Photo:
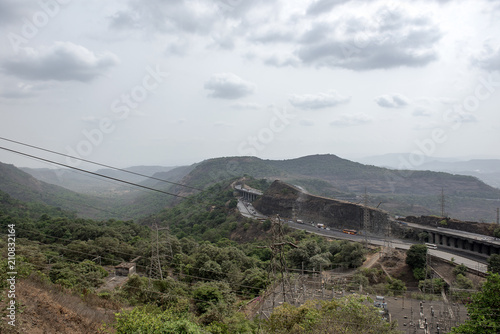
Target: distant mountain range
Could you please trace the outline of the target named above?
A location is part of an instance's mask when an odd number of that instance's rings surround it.
[[[500,159],[471,159],[449,158],[422,157],[422,163],[414,165],[409,164],[409,153],[402,153],[400,154],[390,154],[368,157],[357,159],[357,161],[364,164],[395,169],[427,170],[474,176],[493,187],[500,188]]]
[[[19,168],[23,171],[31,175],[41,181],[67,188],[72,191],[97,195],[105,193],[120,191],[129,188],[121,183],[110,180],[106,181],[102,178],[71,169],[28,168]],[[134,183],[139,183],[147,180],[147,177],[159,173],[168,172],[176,167],[146,166],[135,166],[123,169],[126,171],[136,173],[132,174],[113,169],[101,169],[94,171],[96,173]],[[138,175],[137,174],[146,175],[146,177]]]
[[[361,202],[366,191],[370,205],[398,215],[428,215],[441,213],[441,192],[444,192],[445,214],[458,219],[490,222],[496,219],[496,209],[500,204],[500,190],[484,183],[476,177],[431,171],[396,170],[353,162],[334,155],[313,155],[289,160],[266,160],[253,157],[230,157],[210,159],[188,166],[174,167],[133,167],[129,169],[157,178],[189,186],[173,185],[149,178],[131,178],[122,172],[107,170],[100,172],[121,179],[128,178],[134,182],[182,196],[187,196],[197,192],[194,188],[201,189],[224,180],[240,178],[244,176],[271,181],[278,179],[301,187],[310,193],[355,202]],[[61,171],[24,169],[28,174],[10,165],[0,164],[0,189],[16,198],[33,201],[39,201],[75,211],[88,216],[89,210],[82,207],[82,203],[107,210],[99,213],[98,217],[129,218],[136,218],[156,213],[165,207],[171,206],[182,199],[176,197],[144,190],[135,189],[131,186],[105,181],[98,182],[97,177],[82,179],[84,176],[68,170]],[[46,183],[50,182],[79,191],[79,193]],[[18,196],[29,192],[31,196]],[[9,182],[13,176],[16,182]]]

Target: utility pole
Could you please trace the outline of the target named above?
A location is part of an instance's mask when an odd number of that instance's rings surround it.
[[[499,225],[500,223],[500,214],[499,212],[500,208],[497,207],[496,212],[496,224]]]

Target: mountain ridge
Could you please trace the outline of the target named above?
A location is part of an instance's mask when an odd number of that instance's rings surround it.
[[[356,202],[362,201],[365,191],[370,197],[370,205],[378,206],[391,213],[400,215],[441,214],[441,191],[445,194],[446,215],[465,220],[479,220],[494,221],[497,203],[495,199],[500,197],[500,190],[487,185],[476,177],[429,171],[397,170],[363,164],[345,159],[332,154],[317,154],[286,160],[273,160],[254,157],[221,157],[209,159],[187,166],[178,167],[165,172],[157,172],[152,176],[188,186],[168,184],[152,179],[144,180],[141,184],[185,197],[198,192],[193,188],[202,189],[221,181],[248,176],[258,179],[265,179],[271,182],[277,179],[302,187],[312,194]],[[113,193],[113,203],[105,204],[111,208],[115,207],[134,217],[155,213],[155,211],[178,203],[179,198],[171,197],[156,193],[146,193],[134,190],[130,185],[127,191]],[[36,181],[31,180],[32,187],[37,188]]]

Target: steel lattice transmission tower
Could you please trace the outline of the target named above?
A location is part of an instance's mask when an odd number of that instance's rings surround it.
[[[156,222],[151,228],[152,229],[151,234],[151,256],[149,272],[149,284],[151,287],[152,279],[163,280],[163,275],[161,263],[160,258],[160,242],[159,231],[168,228],[159,228]]]
[[[289,245],[292,247],[297,248],[297,246],[290,242],[285,240],[284,235],[284,225],[278,214],[276,219],[272,221],[271,229],[272,237],[270,245],[263,247],[271,249],[272,257],[271,257],[268,277],[269,275],[269,280],[272,284],[270,293],[266,293],[266,301],[262,308],[262,313],[266,318],[276,306],[276,301],[283,302],[287,302],[291,304],[295,304],[295,298],[293,290],[291,286],[286,260],[284,246]]]

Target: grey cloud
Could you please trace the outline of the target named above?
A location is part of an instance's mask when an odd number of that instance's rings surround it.
[[[384,69],[404,66],[411,67],[418,67],[423,66],[437,59],[437,53],[434,48],[435,44],[441,39],[442,33],[439,29],[429,18],[421,16],[412,16],[400,8],[393,8],[387,5],[379,8],[370,20],[362,20],[354,16],[344,17],[333,22],[321,22],[313,24],[309,30],[303,33],[299,40],[299,47],[295,49],[295,54],[303,65],[319,67],[346,68],[354,70],[361,70]]]
[[[299,123],[301,126],[305,126],[309,127],[310,126],[314,126],[315,122],[309,119],[301,119],[299,122]]]
[[[290,42],[294,39],[294,35],[292,31],[281,30],[269,30],[263,32],[255,33],[251,35],[250,40],[256,42],[265,43]]]
[[[355,2],[352,0],[316,0],[309,5],[306,11],[306,15],[316,16],[330,12],[331,10],[340,5],[351,2]],[[430,2],[445,3],[452,0],[426,0]],[[373,0],[359,0],[356,2],[367,2],[365,3],[373,2]],[[488,0],[492,2],[498,0]]]
[[[24,79],[46,81],[50,80],[63,81],[76,81],[87,82],[93,80],[111,67],[118,63],[118,58],[114,55],[110,53],[96,54],[82,46],[67,42],[55,42],[52,46],[36,50],[31,48],[25,48],[19,56],[3,61],[0,67],[4,73]]]
[[[114,29],[134,29],[141,28],[140,19],[137,15],[134,15],[134,13],[126,11],[119,11],[109,18],[110,20],[110,27]]]
[[[198,3],[181,1],[171,1],[153,0],[145,2],[137,0],[129,0],[127,9],[119,11],[109,18],[109,24],[111,28],[118,29],[136,29],[157,32],[174,32],[179,31],[204,35],[209,34],[217,20],[217,10],[212,3],[203,1]]]
[[[276,67],[283,67],[290,66],[295,67],[299,65],[300,65],[300,61],[294,58],[288,57],[282,58],[284,57],[278,57],[277,55],[273,55],[264,59],[264,64],[269,65]]]
[[[205,83],[204,88],[210,91],[208,96],[213,98],[230,99],[236,99],[241,98],[247,96],[251,94],[255,91],[255,86],[254,84],[244,80],[237,76],[231,73],[216,73]]]
[[[36,2],[12,0],[2,0],[0,3],[0,26],[18,22],[19,26],[23,25],[22,19],[25,18],[30,20],[33,14],[38,11],[42,11],[41,7]]]
[[[349,0],[317,0],[310,4],[306,12],[309,15],[317,16],[326,13],[330,11],[335,7],[342,4],[351,1]]]
[[[463,112],[465,113],[460,113],[460,114],[458,117],[458,118],[461,122],[468,123],[474,123],[478,121],[478,120],[477,116],[471,113],[469,113]]]
[[[330,91],[325,93],[321,93],[300,95],[293,95],[289,98],[289,102],[295,107],[302,109],[322,109],[336,106],[340,104],[349,102],[350,97],[346,97],[341,95],[335,90]]]
[[[426,108],[420,107],[419,107],[415,109],[412,114],[414,116],[425,116],[423,117],[431,116],[432,114],[432,112]]]
[[[401,108],[408,105],[409,104],[409,100],[404,96],[400,94],[392,94],[390,95],[382,95],[376,98],[375,97],[375,101],[380,107],[389,108]]]
[[[165,50],[165,54],[168,56],[172,55],[181,56],[185,56],[190,46],[189,42],[185,39],[179,39],[175,41],[168,44]]]
[[[490,42],[485,42],[483,48],[479,54],[473,55],[471,58],[471,63],[475,66],[481,68],[485,70],[490,71],[500,70],[500,47],[495,47],[490,44]]]
[[[23,99],[31,97],[35,96],[34,95],[32,91],[20,89],[5,89],[0,92],[0,97],[8,99]]]
[[[336,28],[334,23],[318,22],[313,25],[311,29],[302,34],[299,40],[301,44],[311,44],[318,43],[322,41],[327,38],[332,29]]]
[[[433,44],[438,38],[430,34],[426,43],[412,44],[410,38],[406,37],[403,43],[398,43],[394,40],[389,39],[372,40],[366,47],[360,48],[356,47],[357,42],[353,39],[345,40],[340,39],[321,42],[313,46],[306,46],[301,48],[297,51],[297,55],[304,64],[320,67],[341,67],[356,70],[365,70],[389,68],[394,68],[403,66],[414,67],[418,67],[423,66],[437,59],[437,52],[431,48]]]

